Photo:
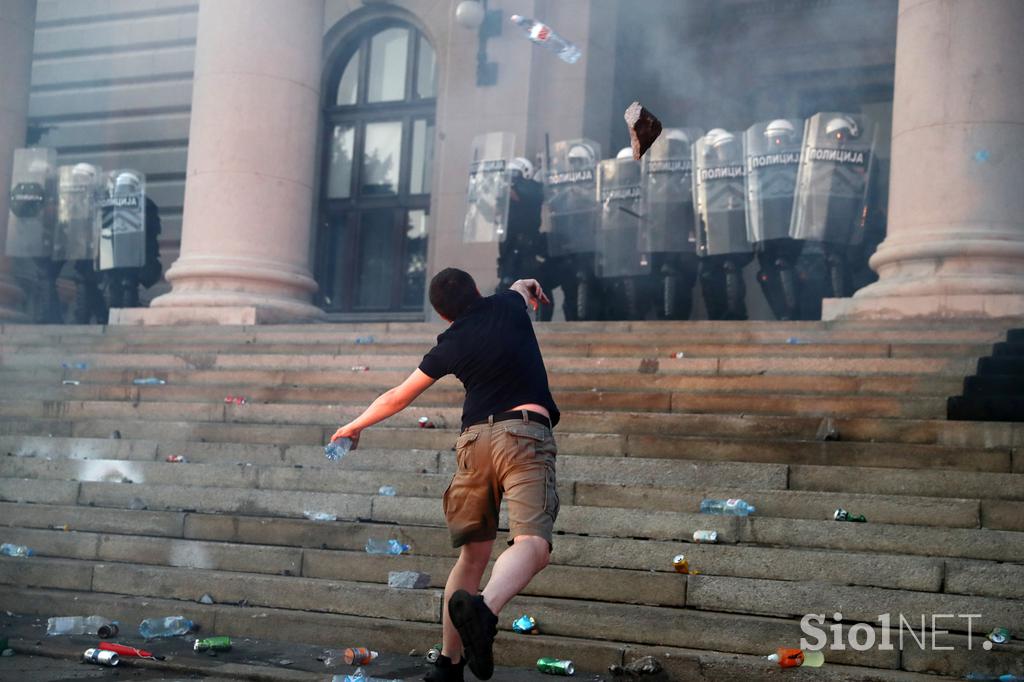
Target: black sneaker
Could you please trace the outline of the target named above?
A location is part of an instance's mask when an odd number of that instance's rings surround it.
[[[464,669],[466,665],[466,658],[463,656],[459,663],[453,663],[449,657],[441,655],[428,671],[422,678],[426,682],[464,682]]]
[[[498,618],[485,604],[482,596],[472,596],[464,590],[458,590],[451,596],[448,606],[449,615],[461,638],[464,650],[463,654],[471,671],[480,680],[487,680],[492,677],[494,668],[492,647],[497,631]]]

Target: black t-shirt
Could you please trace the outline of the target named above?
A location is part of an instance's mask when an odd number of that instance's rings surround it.
[[[547,407],[553,426],[558,423],[560,415],[550,392],[546,371],[524,298],[515,291],[507,290],[493,296],[482,298],[474,303],[445,331],[437,337],[437,345],[426,354],[418,368],[435,380],[452,373],[462,382],[466,390],[462,419],[462,427],[486,419],[489,415],[506,411],[521,404],[532,403]]]

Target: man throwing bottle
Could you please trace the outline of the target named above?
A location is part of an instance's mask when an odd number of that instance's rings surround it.
[[[538,282],[532,279],[515,281],[509,290],[483,298],[470,274],[448,267],[432,278],[428,296],[433,307],[450,325],[404,383],[383,393],[357,418],[337,431],[331,439],[350,438],[355,449],[362,430],[403,410],[428,387],[447,374],[455,374],[466,388],[460,435],[456,444],[456,472],[443,497],[443,507],[453,546],[462,549],[446,583],[442,651],[434,668],[423,678],[431,682],[462,682],[465,664],[482,681],[493,676],[493,646],[500,610],[548,564],[551,549],[552,529],[559,510],[555,473],[556,446],[551,430],[559,421],[559,412],[550,393],[546,371],[527,307],[551,303]],[[503,496],[509,504],[509,547],[497,558],[483,594],[477,594],[497,533],[499,507]]]

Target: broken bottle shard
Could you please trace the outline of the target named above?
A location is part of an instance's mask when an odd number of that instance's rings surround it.
[[[662,130],[662,125],[658,118],[645,108],[638,102],[633,102],[623,114],[629,130],[633,158],[638,161],[659,136]]]

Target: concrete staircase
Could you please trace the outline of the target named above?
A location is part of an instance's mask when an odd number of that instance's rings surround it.
[[[982,649],[983,634],[998,626],[1024,633],[1024,423],[946,421],[946,400],[1016,320],[1004,324],[786,323],[585,323],[537,325],[555,396],[564,414],[558,430],[561,511],[552,565],[503,613],[496,655],[501,664],[530,666],[542,654],[574,659],[579,670],[599,672],[622,659],[658,654],[674,679],[932,680],[975,672],[1024,674],[1024,642]],[[361,447],[337,465],[324,460],[321,446],[338,425],[413,369],[440,329],[432,325],[395,323],[237,328],[0,327],[0,540],[30,545],[38,555],[29,559],[0,558],[0,609],[42,615],[100,612],[129,623],[155,615],[185,614],[202,624],[204,632],[345,646],[362,644],[402,653],[438,642],[442,584],[453,560],[438,500],[450,480],[462,389],[452,377],[440,382],[404,413],[364,433]],[[923,649],[905,632],[903,650],[826,650],[825,669],[779,671],[762,658],[779,646],[798,646],[803,614],[840,614],[843,634],[863,637],[866,622],[879,639],[878,614],[903,615],[919,636],[922,615],[974,614],[970,639],[965,618],[940,618],[935,644],[955,650]],[[703,497],[744,497],[759,510],[747,519],[698,514]],[[388,590],[388,570],[430,572],[431,590]],[[400,539],[413,547],[410,555],[378,558],[362,551],[368,537]],[[511,634],[511,621],[525,611],[538,619],[541,636]],[[840,440],[819,441],[815,435],[824,417],[833,416]],[[833,522],[837,506],[868,516],[867,524]],[[699,575],[677,575],[670,561],[682,551]],[[719,545],[692,544],[696,529],[718,530]],[[335,513],[336,522],[307,521],[305,511]],[[152,375],[168,384],[136,387],[131,380]],[[449,428],[417,429],[420,415]],[[396,498],[376,495],[385,483],[398,489]],[[246,397],[246,405],[225,404],[227,395]],[[168,463],[168,455],[184,455],[188,463]],[[196,603],[207,592],[217,604]]]

